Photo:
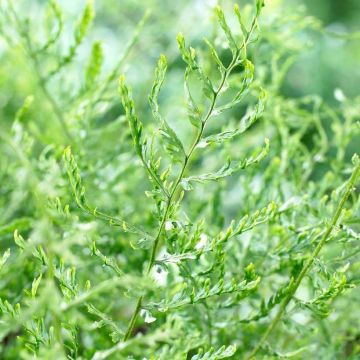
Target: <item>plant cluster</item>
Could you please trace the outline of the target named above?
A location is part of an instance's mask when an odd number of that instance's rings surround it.
[[[0,212],[0,359],[190,359],[194,360],[239,359],[311,358],[316,351],[317,359],[357,358],[360,353],[358,307],[360,272],[360,206],[359,191],[360,159],[355,153],[360,139],[359,113],[360,98],[349,99],[338,89],[336,106],[329,105],[318,96],[290,97],[283,94],[283,86],[290,67],[306,49],[308,31],[324,35],[322,24],[314,18],[284,14],[260,17],[266,5],[263,0],[242,6],[235,5],[232,14],[225,15],[228,4],[213,7],[213,35],[193,48],[180,32],[177,37],[178,56],[159,55],[150,87],[133,91],[123,73],[152,16],[147,12],[139,22],[115,66],[106,73],[105,51],[101,41],[94,41],[85,61],[79,57],[95,15],[93,2],[89,1],[77,21],[70,26],[57,1],[47,2],[42,28],[9,0],[0,3],[2,37],[31,70],[32,92],[0,130]],[[183,87],[170,88],[167,82],[181,72]]]

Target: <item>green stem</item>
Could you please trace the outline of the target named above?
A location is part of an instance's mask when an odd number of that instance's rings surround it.
[[[169,199],[170,195],[166,188],[165,188],[163,184],[157,175],[153,170],[146,162],[146,161],[142,155],[141,154],[140,159],[149,175],[153,180],[159,187],[165,196]]]
[[[213,95],[212,101],[206,114],[202,121],[200,129],[187,155],[185,155],[184,162],[182,168],[178,177],[176,180],[167,202],[167,203],[162,221],[160,225],[159,231],[155,239],[151,254],[148,270],[148,274],[155,263],[156,254],[160,239],[160,236],[164,225],[167,219],[168,213],[174,196],[184,175],[190,159],[194,151],[201,140],[207,122],[211,116],[213,111],[219,94],[224,85],[227,78],[230,73],[234,67],[238,57],[234,57],[231,63],[223,75],[218,88]]]
[[[41,74],[40,73],[37,59],[33,59],[35,71],[38,77],[38,79],[39,85],[41,89],[48,101],[51,105],[53,109],[54,113],[60,124],[64,133],[70,142],[74,142],[74,139],[71,134],[68,128],[64,117],[61,109],[51,94],[48,90],[46,86],[43,78]]]
[[[54,113],[60,124],[64,133],[69,140],[73,142],[74,140],[68,128],[64,117],[61,109],[47,88],[43,77],[40,70],[40,65],[38,60],[37,55],[33,48],[28,29],[24,27],[15,10],[10,5],[10,10],[14,18],[15,22],[20,34],[24,40],[25,43],[23,44],[25,51],[28,55],[32,62],[33,67],[38,80],[39,85],[41,89],[48,101],[51,105],[53,109]]]
[[[133,313],[128,327],[123,339],[124,342],[128,340],[131,337],[136,320],[139,313],[141,309],[142,302],[143,296],[140,296],[137,301],[137,303],[135,309]]]
[[[164,214],[162,219],[156,236],[154,242],[151,252],[150,259],[147,271],[148,275],[154,265],[162,231],[167,220],[171,204],[177,189],[182,179],[190,159],[196,147],[200,141],[207,121],[210,117],[215,106],[216,100],[218,95],[226,80],[227,72],[224,73],[224,74],[218,90],[214,93],[213,98],[208,111],[201,125],[200,131],[198,132],[197,136],[188,153],[184,158],[184,162],[178,177],[175,182],[171,192],[167,200],[165,209]],[[133,314],[124,337],[124,342],[128,339],[132,332],[135,324],[136,319],[141,309],[142,295],[138,300]]]
[[[245,40],[222,75],[218,88],[214,91],[211,103],[206,114],[201,123],[201,126],[195,139],[187,154],[185,155],[183,165],[179,174],[169,195],[168,196],[165,209],[164,214],[158,229],[151,252],[147,273],[148,275],[150,272],[155,263],[156,256],[162,233],[166,221],[167,221],[170,208],[174,197],[189,163],[189,161],[201,139],[206,125],[213,112],[218,97],[229,75],[238,64],[239,59],[242,49],[246,49],[246,45],[248,44],[252,32],[255,27],[256,21],[255,18],[252,23],[251,28]],[[141,305],[143,297],[141,296],[137,299],[137,303],[133,314],[124,337],[124,342],[128,339],[132,332],[138,315],[141,309]]]
[[[344,194],[339,203],[337,207],[334,215],[332,219],[320,241],[311,255],[303,267],[300,273],[294,283],[291,287],[289,293],[280,306],[279,310],[256,346],[247,358],[248,359],[254,359],[256,355],[263,345],[271,333],[278,324],[286,310],[287,306],[292,299],[301,283],[304,277],[306,276],[314,261],[317,257],[321,250],[328,240],[341,215],[341,214],[346,202],[352,191],[358,176],[360,172],[360,160],[354,170],[349,180]]]

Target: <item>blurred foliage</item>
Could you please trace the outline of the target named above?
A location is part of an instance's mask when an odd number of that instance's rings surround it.
[[[237,1],[246,29],[242,31],[231,1],[150,0],[57,1],[0,1],[0,359],[244,359],[255,348],[259,359],[291,358],[348,359],[358,359],[360,352],[359,294],[360,270],[360,209],[359,190],[354,190],[360,137],[360,67],[359,1],[266,0],[263,10],[260,2]]]

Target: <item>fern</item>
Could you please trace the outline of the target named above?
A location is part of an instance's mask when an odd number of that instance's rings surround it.
[[[349,80],[355,79],[356,33],[335,33],[329,19],[324,22],[308,15],[307,10],[289,2],[216,2],[111,2],[83,1],[78,3],[4,0],[0,3],[1,102],[0,155],[0,359],[109,359],[194,360],[284,358],[355,358],[359,356],[357,313],[359,274],[359,185],[360,165],[358,153],[360,103]],[[314,13],[324,0],[308,4]]]

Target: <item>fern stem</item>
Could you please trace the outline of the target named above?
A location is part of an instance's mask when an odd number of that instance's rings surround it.
[[[212,113],[214,109],[218,95],[223,87],[225,83],[226,79],[228,75],[232,70],[237,59],[235,56],[228,68],[224,73],[217,91],[214,92],[213,96],[212,101],[206,114],[202,121],[200,129],[187,155],[185,156],[183,165],[178,177],[176,180],[167,202],[167,203],[162,221],[152,249],[151,256],[148,269],[148,274],[155,263],[156,254],[160,239],[160,236],[164,225],[167,219],[168,214],[172,201],[187,168],[190,159],[193,154],[194,150],[201,140],[206,124]]]
[[[140,159],[142,163],[149,175],[153,180],[159,187],[165,196],[169,199],[170,195],[168,191],[164,186],[161,181],[153,170],[146,162],[146,161],[143,156],[140,156]]]
[[[147,273],[149,275],[155,263],[156,256],[162,233],[165,223],[167,220],[169,211],[174,197],[183,177],[189,163],[189,161],[194,151],[201,140],[207,122],[211,116],[215,107],[217,99],[221,91],[222,90],[229,75],[238,64],[238,62],[242,49],[246,48],[256,24],[256,19],[254,19],[249,32],[246,37],[244,42],[233,57],[231,62],[222,75],[218,88],[213,93],[212,100],[204,118],[202,120],[200,129],[188,153],[185,155],[183,165],[179,174],[169,195],[168,195],[164,214],[158,229],[151,252]],[[132,316],[123,340],[126,341],[131,335],[137,318],[140,312],[143,298],[141,295],[137,301],[136,307]],[[168,194],[167,190],[164,194]]]
[[[135,44],[137,43],[139,36],[151,14],[151,10],[147,10],[141,19],[136,26],[133,35],[125,46],[124,50],[120,58],[112,71],[101,86],[100,90],[97,95],[95,99],[92,100],[93,103],[96,103],[101,100],[111,84],[116,78],[119,70],[123,65],[125,61],[128,57]]]
[[[61,109],[58,104],[53,97],[46,87],[44,80],[40,73],[37,60],[33,59],[35,71],[38,77],[38,81],[41,89],[48,101],[51,105],[53,109],[54,113],[60,124],[64,133],[68,139],[72,142],[74,142],[74,139],[69,130],[66,124],[66,122]]]
[[[128,340],[131,337],[136,320],[139,313],[141,309],[142,302],[143,296],[140,296],[137,301],[135,309],[133,313],[129,324],[126,332],[123,339],[124,342]]]
[[[355,167],[346,187],[344,194],[339,203],[332,219],[320,241],[311,255],[303,267],[292,287],[291,287],[287,296],[282,303],[277,313],[258,343],[247,358],[249,360],[254,359],[256,355],[279,322],[283,316],[287,308],[287,306],[292,299],[305,276],[306,276],[314,261],[329,238],[340,217],[346,202],[352,191],[360,172],[360,160]]]
[[[202,122],[201,127],[194,142],[193,143],[187,155],[185,156],[183,165],[170,194],[167,200],[165,209],[164,214],[157,232],[151,252],[147,273],[149,274],[151,270],[155,263],[156,256],[163,228],[167,219],[170,208],[175,194],[177,190],[182,179],[190,159],[196,147],[200,141],[202,137],[206,123],[210,117],[215,106],[218,95],[224,85],[229,72],[231,71],[236,60],[235,57],[226,72],[224,72],[218,91],[214,92],[213,98],[205,117]],[[136,307],[132,316],[125,335],[123,340],[126,341],[130,336],[133,330],[137,317],[141,310],[142,296],[140,296],[137,301]]]
[[[20,20],[16,12],[12,6],[10,6],[10,10],[14,18],[15,22],[20,34],[24,40],[24,47],[25,51],[28,55],[32,62],[33,67],[38,80],[39,85],[41,89],[48,101],[51,105],[55,114],[55,115],[59,122],[66,137],[72,142],[74,142],[74,139],[71,134],[66,124],[65,119],[63,115],[60,107],[46,87],[45,80],[41,74],[39,62],[36,53],[33,48],[29,34],[27,30],[23,25]]]

